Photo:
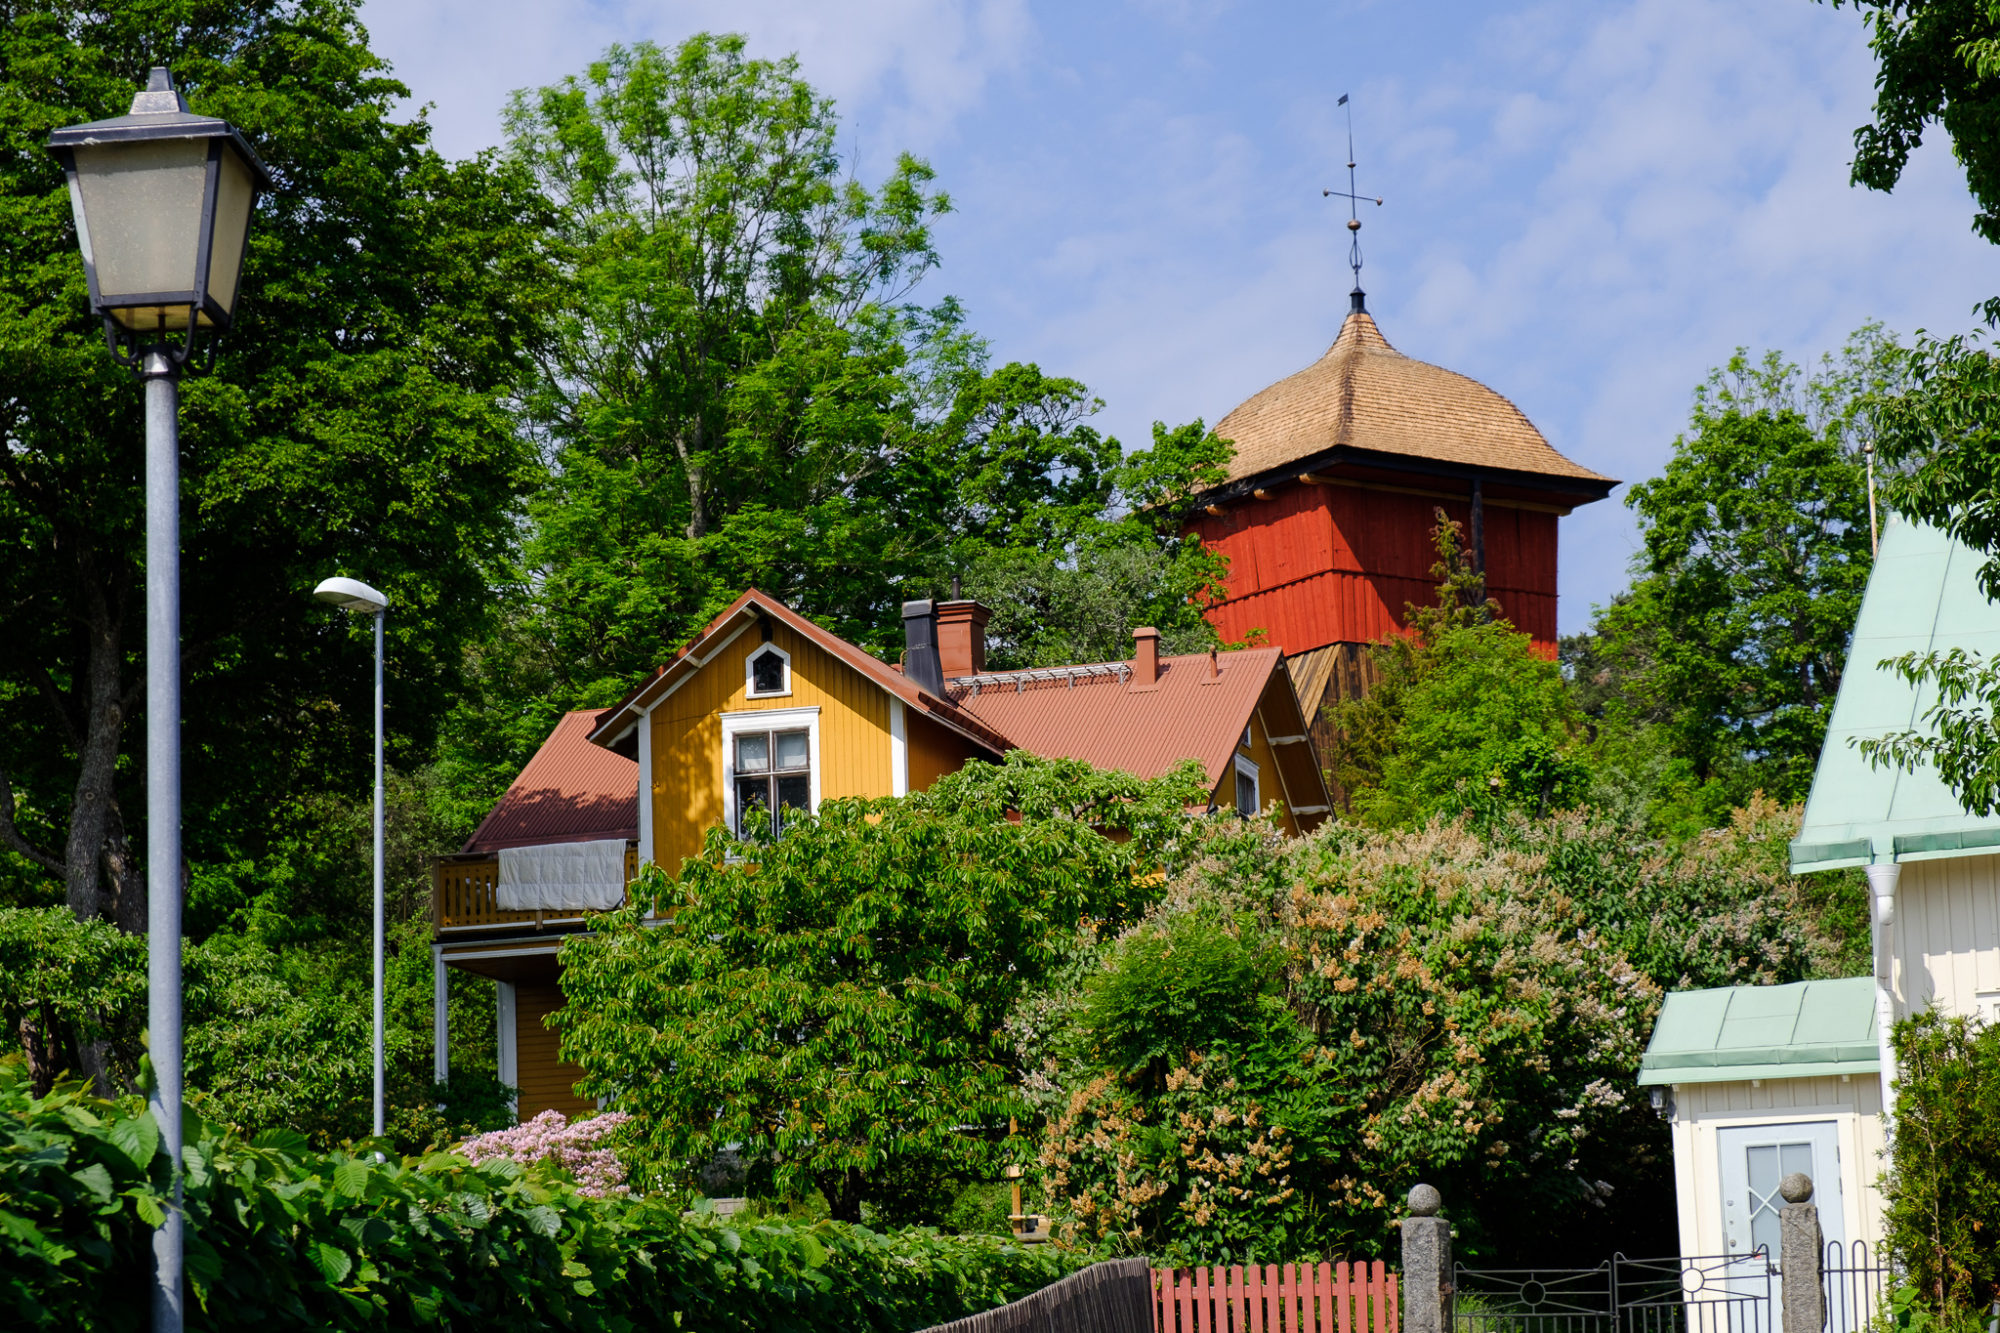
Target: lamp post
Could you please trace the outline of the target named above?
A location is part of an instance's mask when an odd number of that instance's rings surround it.
[[[64,167],[93,313],[100,315],[113,359],[138,371],[145,385],[146,639],[148,958],[148,1035],[154,1077],[148,1102],[174,1173],[173,1203],[153,1239],[155,1282],[151,1295],[152,1327],[162,1333],[178,1333],[183,1325],[184,1220],[181,1205],[183,1071],[180,978],[181,927],[178,379],[194,351],[197,329],[220,334],[232,322],[251,214],[270,177],[242,137],[223,120],[192,115],[165,68],[155,68],[126,116],[56,130],[46,144]]]
[[[385,1130],[384,1047],[384,961],[385,945],[384,900],[383,669],[384,616],[388,602],[386,595],[359,581],[341,576],[323,580],[314,590],[315,597],[342,609],[374,616],[374,783],[373,806],[373,1031],[372,1054],[373,1088],[373,1134],[379,1138]]]

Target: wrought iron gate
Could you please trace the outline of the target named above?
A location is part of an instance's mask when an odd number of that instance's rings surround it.
[[[1774,1333],[1775,1268],[1764,1249],[1750,1255],[1631,1259],[1619,1255],[1591,1269],[1473,1269],[1459,1264],[1454,1271],[1454,1333]]]

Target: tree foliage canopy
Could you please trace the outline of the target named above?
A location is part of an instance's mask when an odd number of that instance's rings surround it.
[[[1689,424],[1660,476],[1633,486],[1627,502],[1637,511],[1644,539],[1629,591],[1599,612],[1593,631],[1564,643],[1564,654],[1586,707],[1604,728],[1645,730],[1700,783],[1718,784],[1735,803],[1759,787],[1786,800],[1803,798],[1818,757],[1872,561],[1865,451],[1882,439],[1884,404],[1906,382],[1907,355],[1876,326],[1867,325],[1809,371],[1770,351],[1754,362],[1741,349],[1696,390]]]
[[[1439,558],[1431,573],[1439,581],[1436,605],[1409,608],[1406,631],[1389,635],[1370,648],[1374,680],[1366,696],[1337,704],[1332,715],[1338,739],[1330,766],[1356,817],[1380,827],[1423,823],[1434,815],[1524,808],[1538,813],[1568,806],[1581,794],[1576,710],[1558,666],[1535,655],[1529,638],[1502,619],[1465,553],[1461,531],[1439,511],[1433,537]]]
[[[1990,242],[2000,243],[2000,9],[1989,0],[1832,0],[1836,8],[1846,3],[1862,14],[1877,61],[1875,120],[1856,130],[1852,181],[1881,192],[1893,189],[1929,125],[1937,124],[1946,132],[1978,208],[1972,228]]]
[[[644,901],[563,946],[562,1054],[585,1072],[579,1088],[632,1114],[643,1167],[668,1180],[692,1180],[728,1146],[741,1154],[753,1193],[799,1196],[818,1189],[837,1219],[858,1220],[864,1201],[888,1219],[936,1218],[957,1183],[992,1177],[1004,1156],[1009,1117],[1025,1110],[1003,1021],[1014,1002],[1062,961],[1084,922],[1117,930],[1151,897],[1146,880],[1189,827],[1186,809],[1206,795],[1198,765],[1148,783],[1074,763],[1037,761],[1016,752],[1003,766],[975,764],[903,799],[829,801],[774,842],[737,843],[718,828],[674,882],[652,868],[634,896]]]

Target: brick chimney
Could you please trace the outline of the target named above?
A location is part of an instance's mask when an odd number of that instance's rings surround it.
[[[990,609],[974,600],[953,600],[936,603],[937,641],[943,676],[946,680],[983,673],[985,667],[986,653],[985,629],[991,614]]]
[[[1159,679],[1159,631],[1154,627],[1139,627],[1134,630],[1135,646],[1135,655],[1133,663],[1132,689],[1150,689],[1157,686]]]

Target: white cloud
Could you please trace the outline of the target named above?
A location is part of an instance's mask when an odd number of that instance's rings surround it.
[[[951,137],[963,115],[979,104],[992,77],[1017,66],[1034,43],[1034,25],[1024,0],[880,0],[834,5],[807,0],[679,0],[670,6],[630,0],[368,0],[361,13],[378,51],[389,56],[419,102],[434,102],[438,143],[451,155],[465,155],[500,141],[500,113],[510,91],[548,84],[581,71],[612,43],[651,40],[669,46],[700,30],[742,32],[750,38],[752,54],[770,59],[797,52],[805,76],[839,102],[848,133],[863,137],[862,157],[879,161],[904,148],[926,152]]]

